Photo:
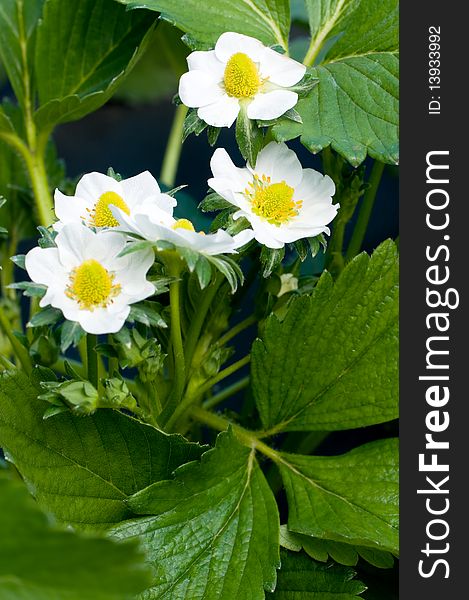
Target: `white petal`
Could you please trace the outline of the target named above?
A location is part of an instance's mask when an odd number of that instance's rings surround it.
[[[116,273],[116,279],[122,286],[122,291],[130,296],[135,294],[139,294],[142,289],[147,287],[146,275],[154,261],[154,254],[151,248],[146,250],[138,251],[117,259],[115,264],[118,265],[118,270]]]
[[[251,229],[246,229],[233,236],[233,239],[235,244],[234,248],[239,248],[243,246],[249,242],[254,238],[254,231]]]
[[[262,54],[265,47],[259,40],[242,34],[231,32],[224,32],[219,38],[215,46],[215,53],[218,59],[223,62],[226,63],[232,55],[241,52],[248,55],[254,62],[258,62]]]
[[[123,248],[125,244],[125,237],[121,232],[100,231],[96,233],[83,225],[70,223],[64,226],[56,237],[56,243],[60,259],[66,270],[70,270],[79,265],[86,260],[94,259],[101,263],[107,268],[110,263],[113,259]]]
[[[291,243],[297,240],[316,236],[328,229],[325,226],[315,227],[291,228],[279,228],[275,235],[278,240],[285,243]]]
[[[233,97],[229,97],[226,93],[215,102],[199,108],[197,113],[200,118],[210,125],[217,127],[231,127],[238,115],[240,108],[238,99]]]
[[[187,58],[187,63],[191,71],[194,70],[206,72],[212,76],[216,81],[220,81],[223,79],[225,64],[218,59],[214,50],[209,51],[193,51]]]
[[[290,186],[294,188],[302,182],[303,170],[301,164],[294,151],[290,150],[285,143],[281,143],[271,142],[259,153],[254,171],[260,176],[264,175],[271,178],[272,183],[284,181]]]
[[[131,208],[138,204],[146,198],[154,196],[158,196],[162,193],[156,180],[149,171],[145,171],[135,176],[124,180],[120,182],[126,204]]]
[[[121,196],[123,192],[119,183],[113,178],[97,172],[93,172],[84,175],[77,184],[75,195],[85,200],[90,202],[94,205],[102,194],[106,192],[113,191]]]
[[[67,196],[57,189],[56,188],[54,195],[55,213],[57,217],[63,224],[71,222],[80,223],[89,219],[90,213],[94,205],[90,202],[76,196]],[[54,224],[54,229],[57,230],[61,228],[56,228]]]
[[[306,67],[298,62],[269,48],[265,48],[260,58],[260,73],[263,78],[268,78],[269,82],[285,87],[291,86],[299,82],[303,77],[306,71]]]
[[[269,92],[256,95],[253,101],[247,106],[247,116],[251,119],[268,120],[277,118],[284,114],[289,109],[294,107],[297,103],[298,97],[297,93],[287,90],[274,90]]]
[[[304,201],[310,201],[329,200],[335,193],[335,185],[332,179],[327,175],[323,175],[319,172],[312,169],[308,168],[303,170],[303,176],[295,191],[295,199],[300,199]]]
[[[215,151],[210,162],[210,166],[215,179],[227,180],[231,182],[231,186],[230,189],[235,192],[243,192],[250,181],[252,181],[252,176],[248,169],[244,168],[239,168],[235,166],[225,149],[219,148],[215,150]],[[211,179],[208,184],[212,187],[210,183]]]
[[[327,203],[322,202],[306,205],[308,206],[303,205],[302,209],[301,209],[297,219],[292,224],[292,228],[303,227],[308,227],[312,226],[317,227],[324,226],[330,223],[335,217],[339,208],[339,204],[332,205],[332,203]]]
[[[203,71],[194,70],[186,73],[181,76],[179,84],[179,95],[181,100],[186,106],[196,108],[212,104],[225,94],[214,76]]]
[[[264,245],[272,249],[279,249],[283,247],[284,243],[276,239],[269,230],[268,228],[260,226],[254,227],[254,232],[255,238],[259,243]]]
[[[64,314],[67,319],[79,322],[83,329],[88,333],[99,335],[101,334],[114,333],[118,332],[123,326],[130,311],[130,307],[126,306],[118,313],[114,313],[105,308],[103,309],[96,309],[92,311],[83,310],[79,310],[69,313],[69,317],[64,311]]]
[[[59,253],[57,248],[44,248],[35,247],[26,254],[25,261],[25,266],[31,280],[36,283],[49,286],[57,284],[61,280],[65,281],[67,276],[66,271],[62,265],[59,258]]]

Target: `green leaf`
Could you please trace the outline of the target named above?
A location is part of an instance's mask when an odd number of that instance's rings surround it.
[[[154,584],[145,594],[148,599],[178,599],[189,598],[193,600],[240,598],[252,600],[264,600],[264,590],[273,591],[276,581],[276,570],[279,566],[278,545],[279,527],[277,506],[273,495],[255,458],[255,451],[240,444],[231,430],[218,436],[216,448],[204,454],[200,463],[192,463],[177,470],[174,480],[160,482],[137,494],[128,501],[133,511],[147,516],[120,524],[112,532],[118,539],[137,538],[156,569]]]
[[[316,537],[398,553],[398,440],[386,439],[366,444],[340,456],[325,457],[319,456],[306,456],[282,453],[278,463],[287,494],[289,510],[288,527],[292,531]]]
[[[238,0],[234,3],[230,0],[186,0],[182,2],[174,2],[174,0],[117,0],[131,8],[147,8],[161,13],[161,17],[185,32],[200,45],[213,47],[219,36],[226,31],[242,33],[256,38],[268,45],[273,44],[280,44],[285,50],[288,46],[288,38],[290,26],[290,12],[288,0]]]
[[[0,529],[2,533],[2,542],[0,546],[0,599],[5,600],[14,599],[29,600],[131,600],[135,594],[142,592],[149,583],[150,574],[136,545],[131,543],[119,544],[107,539],[80,536],[72,532],[60,530],[52,526],[48,517],[41,512],[22,484],[9,479],[5,473],[0,472]]]
[[[43,297],[47,290],[47,288],[45,285],[32,283],[33,282],[17,282],[9,285],[8,288],[13,289],[22,290],[24,296],[31,297]]]
[[[370,257],[363,253],[350,262],[335,283],[327,272],[322,275],[311,295],[293,299],[283,322],[273,315],[266,322],[262,341],[257,339],[253,345],[251,370],[254,394],[264,428],[273,432],[288,430],[317,430],[328,431],[354,428],[383,422],[398,417],[398,257],[394,242],[387,240]]]
[[[211,192],[199,203],[198,208],[203,212],[214,212],[220,210],[228,209],[232,209],[233,205],[215,192]]]
[[[356,573],[351,569],[334,565],[319,565],[303,554],[296,555],[286,551],[281,551],[281,557],[282,567],[279,573],[277,589],[271,597],[276,600],[357,600],[366,588],[361,582],[354,579]]]
[[[59,321],[62,317],[62,313],[59,309],[51,307],[47,307],[38,311],[38,312],[34,314],[26,326],[31,327],[38,327],[50,325],[54,324]]]
[[[323,539],[296,533],[289,531],[286,525],[281,525],[281,533],[280,542],[282,546],[290,550],[297,552],[303,549],[312,559],[322,562],[328,562],[329,556],[336,562],[348,566],[356,566],[360,557],[378,568],[392,568],[394,564],[394,558],[391,553],[361,546],[357,546],[346,543]]]
[[[262,149],[263,139],[263,135],[261,130],[256,123],[248,118],[246,108],[242,105],[236,121],[236,140],[240,151],[245,160],[253,167],[256,163],[258,153]]]
[[[0,135],[3,133],[11,134],[15,134],[14,128],[12,123],[9,117],[5,112],[2,107],[1,105],[0,108]]]
[[[0,4],[0,61],[4,66],[13,89],[18,100],[22,106],[31,97],[31,67],[34,54],[34,43],[37,24],[42,12],[43,5],[45,0],[3,0]]]
[[[183,143],[192,132],[197,136],[201,134],[208,126],[206,122],[199,118],[197,113],[197,109],[189,109],[183,124],[182,141]]]
[[[78,322],[65,321],[62,327],[61,332],[60,344],[61,352],[65,353],[66,351],[71,345],[76,346],[85,334],[85,332],[82,328]]]
[[[265,278],[269,277],[276,268],[281,264],[283,259],[285,255],[285,248],[276,249],[272,249],[262,245],[261,255],[260,253],[260,259],[263,269],[263,277]]]
[[[161,305],[157,303],[149,301],[144,301],[132,306],[127,320],[131,323],[138,322],[149,327],[153,326],[161,328],[166,328],[168,325],[160,313]]]
[[[316,58],[319,63],[309,72],[320,81],[307,98],[301,99],[295,107],[303,119],[302,125],[283,119],[272,129],[277,141],[285,141],[301,135],[301,142],[312,152],[318,152],[329,145],[356,167],[363,161],[367,154],[382,162],[395,164],[398,160],[398,0],[308,0],[308,5],[312,35],[309,58]]]
[[[212,275],[212,270],[210,262],[203,256],[199,254],[199,257],[195,267],[195,269],[201,289],[204,289],[210,282]]]
[[[89,417],[78,417],[66,412],[44,422],[43,414],[47,404],[36,398],[42,392],[31,385],[27,377],[20,372],[7,373],[0,373],[0,444],[9,460],[15,464],[41,506],[54,514],[59,521],[81,526],[106,526],[120,521],[133,515],[124,501],[131,495],[156,481],[167,479],[178,466],[199,457],[202,450],[200,446],[186,442],[180,435],[169,435],[113,410],[102,410]]]
[[[213,266],[225,276],[231,288],[232,293],[235,294],[238,284],[238,280],[242,284],[244,280],[243,272],[237,263],[232,259],[226,256],[217,256],[207,255],[206,258]]]
[[[42,18],[37,31],[35,62],[36,79],[40,106],[36,114],[36,121],[39,128],[47,131],[59,123],[78,119],[99,107],[107,101],[120,83],[138,60],[152,32],[155,16],[145,10],[126,15],[125,8],[110,0],[82,0],[78,3],[64,3],[60,0],[46,0]]]

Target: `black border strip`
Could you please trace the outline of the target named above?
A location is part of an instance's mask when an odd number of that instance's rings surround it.
[[[469,454],[469,398],[467,380],[469,373],[469,353],[467,349],[467,293],[469,273],[469,209],[469,164],[466,158],[467,108],[469,101],[465,93],[467,74],[466,46],[469,35],[462,11],[464,3],[436,1],[417,2],[408,0],[400,5],[401,37],[401,109],[400,229],[401,267],[401,473],[401,543],[400,600],[450,600],[469,597],[466,580],[468,576],[466,536],[469,532],[467,512],[469,508],[467,458]],[[429,90],[429,77],[429,61],[438,55],[429,56],[430,35],[439,29],[441,89]],[[459,295],[459,307],[451,309],[441,306],[432,309],[427,303],[427,289],[440,291],[442,299],[450,288],[449,303],[454,305]],[[426,449],[426,434],[443,445],[435,449]],[[449,170],[433,169],[427,174],[427,160],[434,164],[449,165]],[[419,468],[419,454],[425,466],[434,461],[442,471],[430,471],[430,467]],[[431,225],[439,226],[449,220],[447,228],[432,230],[426,221],[428,213]],[[447,194],[447,208],[431,209],[426,203],[444,205]],[[428,317],[432,313],[441,313],[438,323],[446,332],[438,331],[436,317]],[[443,279],[448,275],[447,283],[430,283],[428,279]],[[429,296],[429,302],[439,304],[436,293]],[[431,351],[440,350],[448,354],[429,354],[427,343]],[[428,108],[432,99],[442,103],[439,110],[436,102]],[[450,398],[444,401],[445,386]],[[449,153],[428,155],[432,151]],[[441,379],[418,379],[436,376]]]

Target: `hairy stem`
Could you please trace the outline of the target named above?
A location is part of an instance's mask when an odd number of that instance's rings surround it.
[[[96,351],[97,337],[91,334],[87,334],[86,338],[87,352],[87,373],[88,379],[93,386],[98,390],[99,376],[98,359],[98,355]]]
[[[257,450],[277,463],[280,458],[278,453],[260,440],[256,432],[250,431],[238,425],[219,415],[210,412],[200,407],[194,406],[190,412],[191,417],[213,429],[220,431],[224,431],[231,426],[241,442],[246,445]]]
[[[220,286],[223,281],[223,277],[217,274],[214,279],[205,292],[202,301],[193,318],[186,337],[185,358],[186,364],[190,367],[203,325],[211,305]]]
[[[249,385],[250,377],[246,376],[233,384],[225,388],[225,389],[211,397],[203,403],[203,408],[208,410],[213,408],[228,398],[234,395]]]
[[[11,325],[2,308],[0,305],[0,330],[2,330],[9,341],[13,352],[25,371],[30,374],[32,367],[31,360],[27,351],[24,347],[14,335],[11,329]]]
[[[175,279],[170,283],[170,303],[171,325],[171,337],[174,362],[174,381],[175,385],[174,390],[177,402],[179,402],[183,395],[185,384],[185,360],[181,329],[180,310],[180,272],[179,268],[173,264],[169,274]]]
[[[217,383],[233,374],[246,365],[250,363],[250,354],[237,361],[228,367],[227,367],[221,371],[215,376],[198,389],[198,396],[200,397],[209,390]]]
[[[221,337],[217,342],[218,345],[222,346],[228,342],[233,338],[246,329],[258,321],[253,314],[236,325],[230,330]]]
[[[170,188],[174,187],[182,146],[182,137],[184,122],[188,109],[183,105],[179,105],[176,109],[174,118],[164,156],[160,179],[162,183]]]
[[[379,186],[385,165],[379,161],[375,161],[368,181],[369,185],[364,195],[356,224],[346,254],[346,261],[350,260],[360,252],[373,208]]]

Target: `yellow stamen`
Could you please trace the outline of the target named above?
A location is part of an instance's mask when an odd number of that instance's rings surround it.
[[[97,227],[117,227],[119,223],[112,213],[108,205],[113,205],[119,208],[128,215],[130,214],[130,210],[128,206],[120,195],[113,191],[109,191],[102,194],[96,203],[93,211],[91,215],[91,225]]]
[[[178,220],[172,225],[172,230],[182,229],[190,231],[195,231],[195,229],[193,225],[190,220],[183,218]]]
[[[249,56],[244,53],[240,52],[231,56],[226,65],[224,73],[224,84],[226,92],[230,96],[238,98],[252,98],[258,92],[262,82],[256,65]]]
[[[76,301],[79,305],[80,309],[89,310],[93,310],[99,307],[106,307],[112,302],[113,298],[119,294],[122,287],[118,284],[114,284],[114,274],[108,272],[100,263],[93,259],[88,259],[70,273],[69,282],[65,292],[68,297]]]
[[[250,182],[250,188],[246,188],[245,193],[251,203],[253,213],[261,217],[270,223],[278,226],[289,221],[293,217],[297,216],[302,205],[302,200],[296,201],[293,199],[294,189],[285,183],[285,181],[271,184],[271,178],[264,175],[261,177],[255,174],[253,182]]]

